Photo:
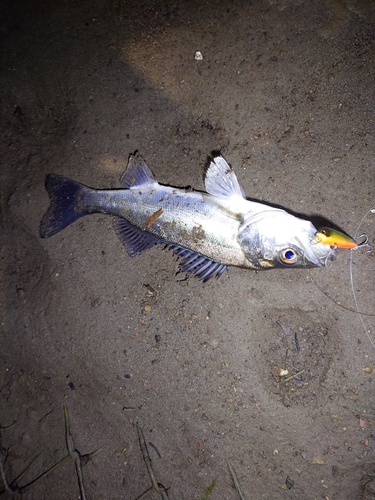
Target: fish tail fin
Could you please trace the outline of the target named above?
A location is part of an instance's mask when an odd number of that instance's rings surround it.
[[[47,211],[43,217],[40,224],[40,238],[46,238],[53,236],[72,223],[88,213],[77,203],[84,193],[90,189],[87,187],[66,177],[55,174],[48,174],[45,180],[45,186],[50,198],[50,205]]]

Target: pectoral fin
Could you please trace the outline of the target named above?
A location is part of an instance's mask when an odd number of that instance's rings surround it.
[[[205,182],[205,186],[208,193],[213,196],[220,199],[237,198],[245,199],[245,195],[240,185],[234,172],[222,156],[218,156],[212,160],[206,173]]]
[[[145,231],[135,226],[125,219],[120,217],[114,217],[114,225],[115,231],[121,242],[124,246],[127,252],[131,257],[135,257],[145,250],[160,244],[165,244],[165,242],[159,239],[147,231]]]
[[[230,167],[223,157],[219,156],[212,160],[206,174],[205,185],[208,195],[205,196],[205,202],[212,205],[226,213],[228,216],[237,220],[241,220],[243,212],[248,211],[247,202],[244,192],[241,187],[234,172]]]

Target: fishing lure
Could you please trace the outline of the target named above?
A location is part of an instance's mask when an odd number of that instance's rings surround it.
[[[315,238],[316,242],[339,248],[354,249],[359,246],[354,239],[340,231],[325,227],[318,230],[315,234]]]

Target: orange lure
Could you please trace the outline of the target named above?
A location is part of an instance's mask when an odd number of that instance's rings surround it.
[[[344,234],[339,231],[329,228],[325,227],[318,230],[315,234],[315,240],[320,243],[341,248],[352,249],[357,248],[357,244],[351,237]]]

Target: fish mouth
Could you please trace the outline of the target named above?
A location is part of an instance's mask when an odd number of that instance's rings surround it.
[[[277,252],[276,260],[284,267],[298,267],[302,268],[325,267],[331,267],[331,263],[336,260],[336,249],[322,244],[318,244],[315,240],[312,244],[307,244],[300,241],[295,241],[288,248]],[[294,262],[287,263],[280,255],[284,253],[288,250],[294,250],[300,257]]]
[[[315,238],[311,238],[311,244],[306,256],[309,261],[313,264],[318,267],[330,267],[330,263],[336,260],[337,256],[336,251],[336,247],[332,247],[318,242]]]

